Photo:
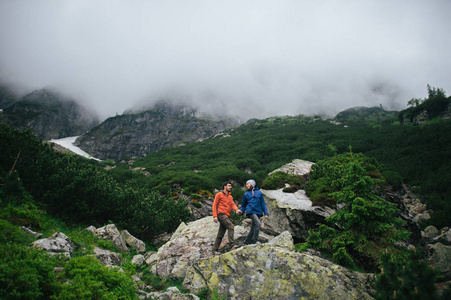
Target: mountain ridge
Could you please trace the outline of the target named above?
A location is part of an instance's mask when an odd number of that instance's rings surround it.
[[[46,140],[62,138],[70,136],[77,136],[84,133],[99,123],[97,115],[78,103],[73,99],[69,98],[47,89],[41,89],[28,94],[9,105],[4,108],[0,117],[1,120],[10,125],[21,130],[25,129],[29,129],[40,137]]]

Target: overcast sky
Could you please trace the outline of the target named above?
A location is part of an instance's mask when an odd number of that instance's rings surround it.
[[[388,109],[404,109],[411,98],[422,98],[427,96],[426,85],[442,88],[449,94],[451,90],[451,0],[418,1],[414,0],[348,0],[344,1],[320,0],[273,1],[153,0],[63,0],[0,0],[0,80],[33,90],[45,87],[54,87],[94,108],[102,118],[118,114],[140,102],[154,102],[163,97],[187,101],[207,110],[238,115],[244,118],[280,115],[311,114],[323,112],[334,113],[353,106],[383,106]]]

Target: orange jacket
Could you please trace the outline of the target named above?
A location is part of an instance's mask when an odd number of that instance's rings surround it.
[[[222,191],[216,194],[214,200],[212,208],[213,213],[213,217],[217,217],[217,214],[222,213],[227,214],[225,215],[230,216],[230,211],[232,208],[235,212],[238,208],[234,202],[230,192],[228,196]]]

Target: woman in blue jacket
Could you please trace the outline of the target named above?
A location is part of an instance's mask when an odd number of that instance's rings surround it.
[[[259,233],[261,224],[260,219],[264,214],[266,219],[269,216],[268,212],[263,196],[262,192],[256,187],[256,182],[253,180],[248,180],[246,183],[247,190],[243,196],[241,204],[241,211],[247,215],[252,221],[251,229],[249,233],[244,242],[244,245],[252,244],[258,242]]]

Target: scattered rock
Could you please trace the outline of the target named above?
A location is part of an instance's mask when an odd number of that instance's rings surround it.
[[[30,245],[38,249],[42,249],[46,251],[52,255],[63,255],[69,258],[72,256],[75,245],[65,234],[61,232],[57,232],[50,237],[35,241]]]
[[[122,259],[120,255],[116,253],[96,247],[94,249],[94,254],[95,258],[99,260],[103,265],[116,266],[120,266],[122,263]]]
[[[120,250],[125,252],[129,252],[129,250],[126,245],[125,239],[122,236],[119,231],[114,224],[110,224],[103,227],[97,228],[95,231],[95,236],[96,236],[102,239],[112,241],[119,249]],[[91,229],[92,231],[92,227],[87,227]]]
[[[128,246],[137,250],[139,254],[140,253],[145,253],[146,249],[145,243],[142,241],[131,235],[127,230],[124,230],[120,232],[125,241]]]
[[[287,250],[292,251],[294,250],[294,245],[292,235],[287,231],[285,231],[270,241],[268,244],[287,249]]]
[[[142,255],[138,254],[140,255],[135,255],[132,259],[131,263],[136,265],[140,266],[145,262],[145,258],[144,255]]]
[[[181,294],[177,287],[170,287],[166,290],[167,291],[162,293],[160,292],[152,292],[147,294],[144,299],[156,299],[175,300],[199,300],[201,299],[197,296],[193,294]]]
[[[435,227],[431,225],[431,226],[426,227],[424,231],[421,232],[422,237],[427,239],[431,239],[435,237],[439,234],[439,232],[436,227]]]
[[[126,230],[119,232],[119,231],[114,224],[110,224],[103,227],[97,228],[97,229],[93,226],[89,226],[86,230],[92,233],[99,238],[106,240],[112,241],[121,251],[125,252],[129,252],[128,246],[129,247],[136,249],[138,253],[145,253],[146,249],[145,243],[132,235]]]

